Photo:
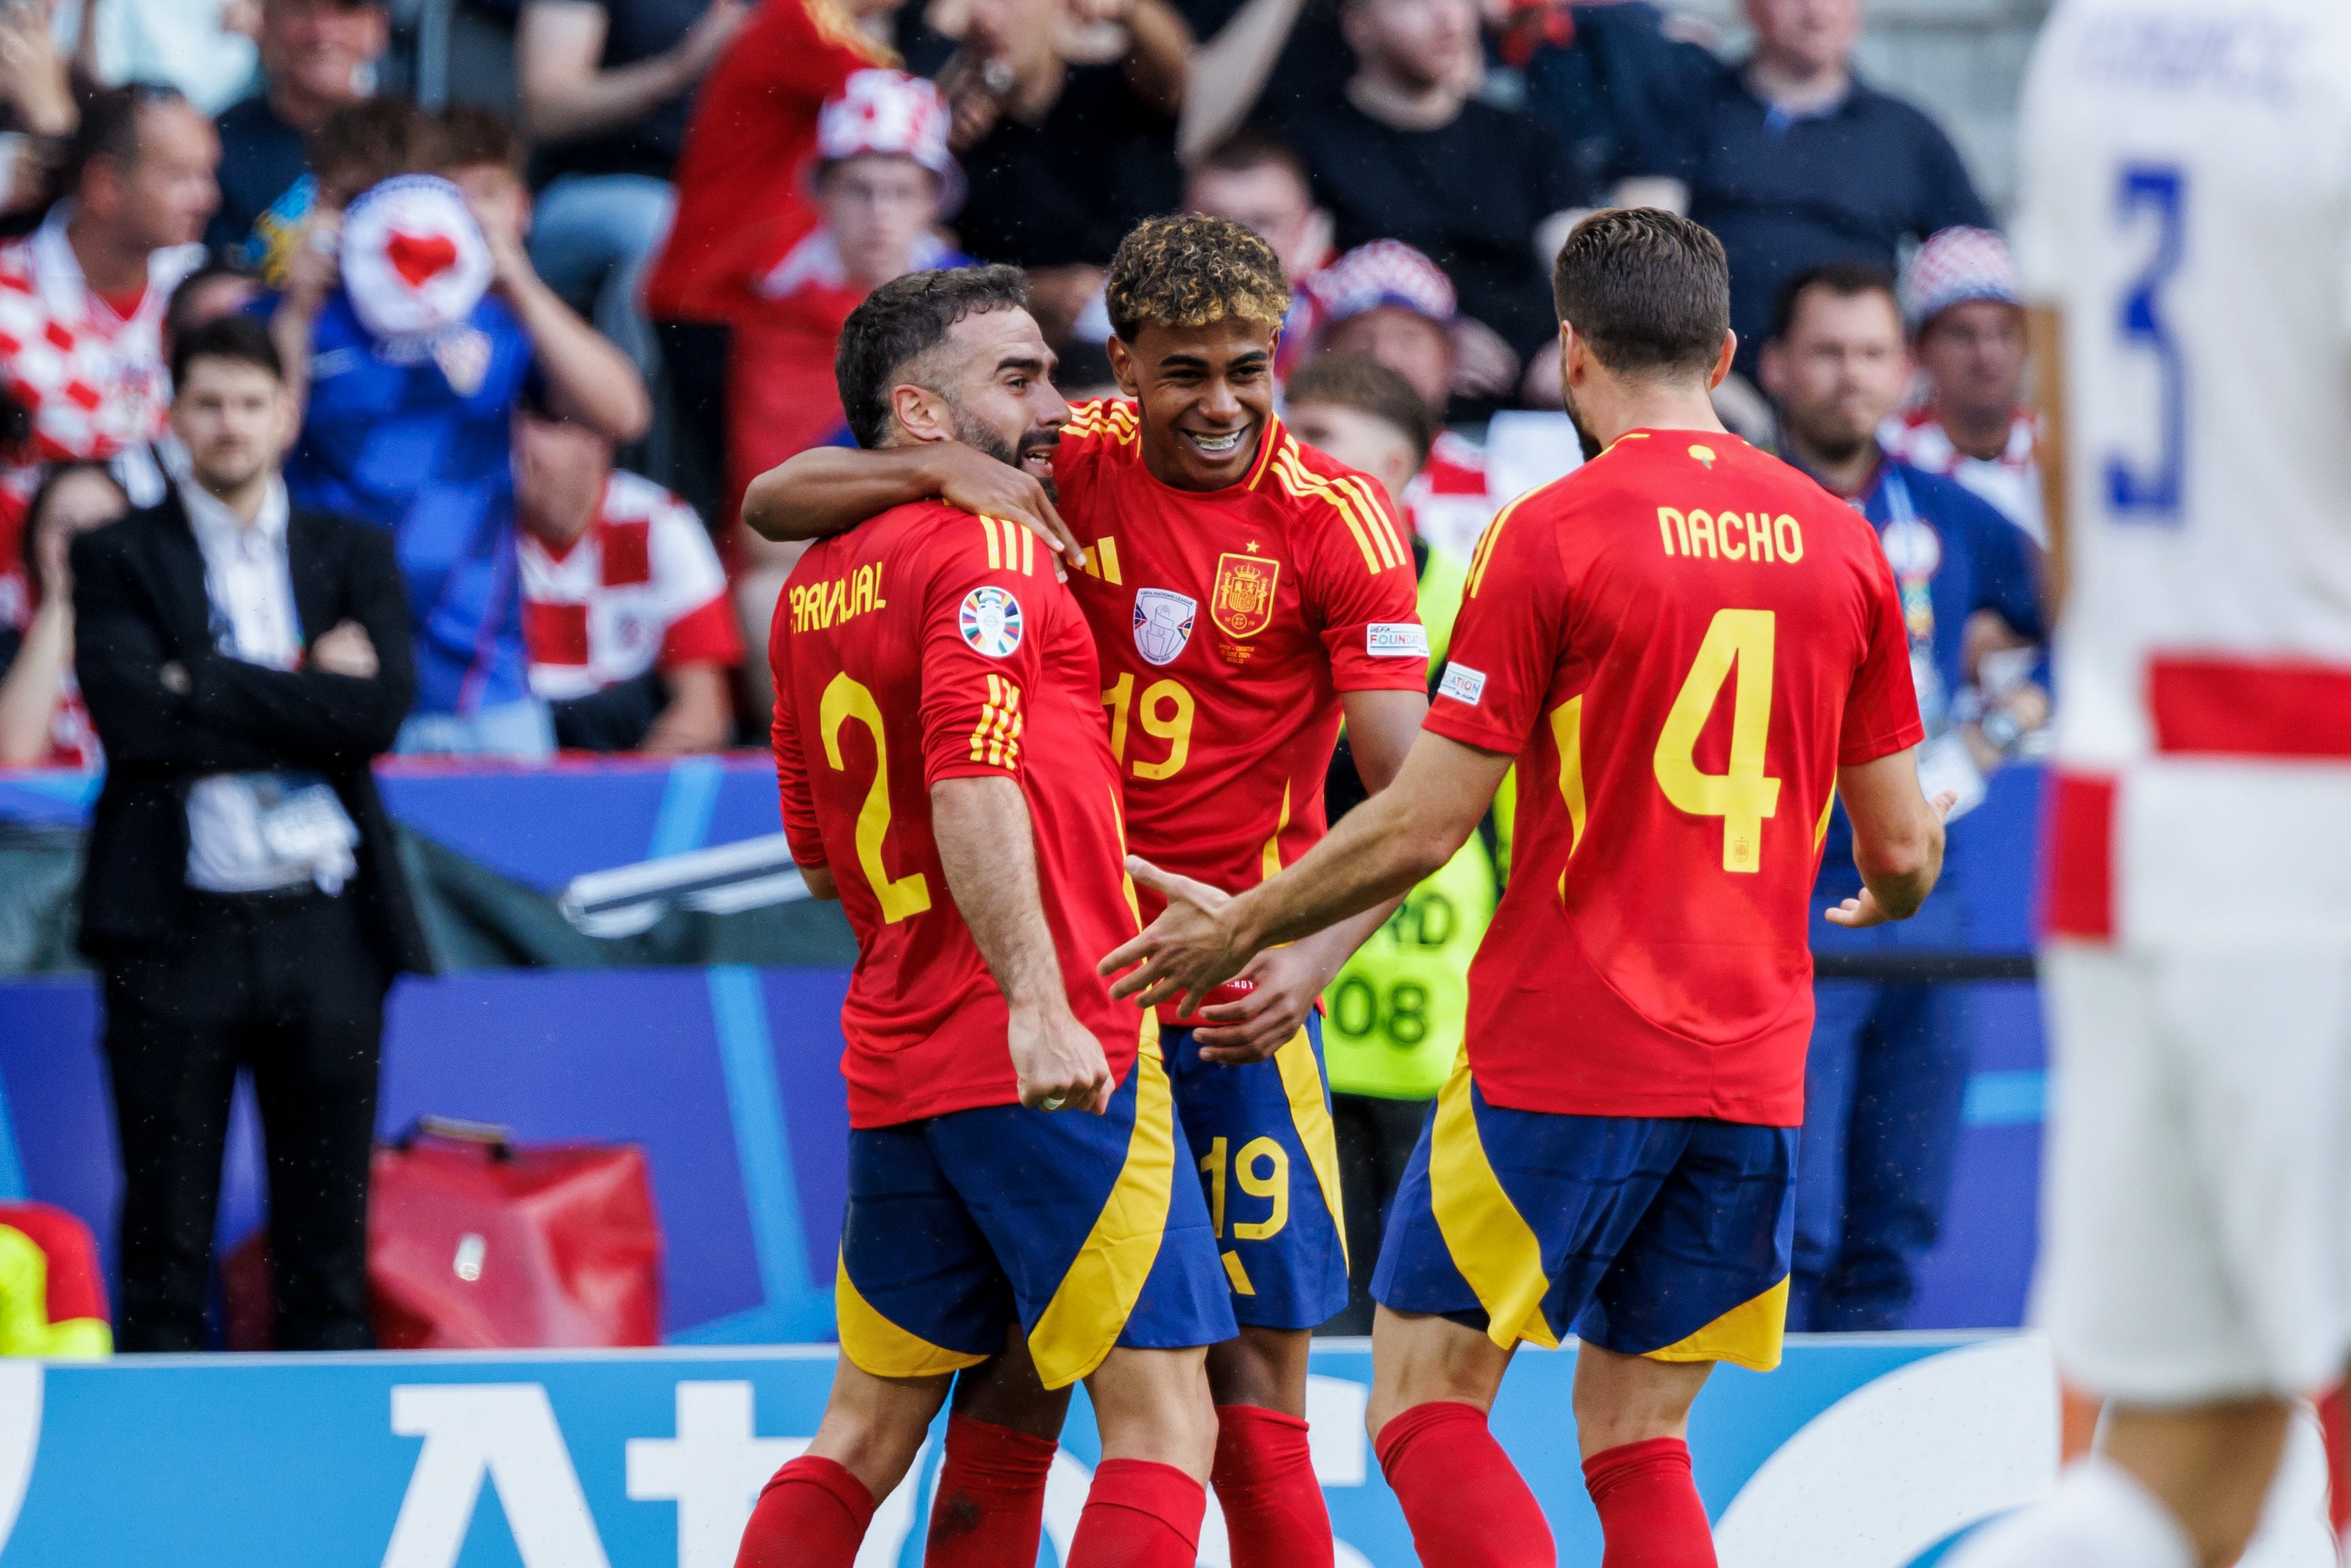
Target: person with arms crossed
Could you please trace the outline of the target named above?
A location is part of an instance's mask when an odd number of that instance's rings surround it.
[[[737,1568],[850,1568],[872,1512],[911,1466],[954,1375],[1018,1346],[1047,1391],[1086,1380],[1101,1423],[1103,1457],[1068,1558],[1073,1568],[1192,1568],[1215,1437],[1201,1347],[1234,1333],[1205,1202],[1191,1181],[1155,1019],[1117,1007],[1088,966],[1087,945],[1136,929],[1113,761],[1099,719],[1095,654],[1083,618],[1038,541],[1013,525],[921,499],[810,546],[789,578],[769,643],[777,693],[774,748],[792,852],[816,894],[841,897],[862,949],[843,1012],[852,1132],[837,1296],[842,1354],[831,1403],[810,1449],[771,1479],[745,1533]],[[862,442],[879,448],[962,441],[1009,465],[1067,416],[1016,268],[910,274],[876,288],[843,328],[841,401]],[[960,1522],[944,1482],[935,1517]],[[1034,1562],[1038,1520],[1028,1515],[1025,1559]]]
[[[2216,1568],[2239,1560],[2262,1515],[2294,1401],[2337,1383],[2351,1348],[2351,13],[2328,0],[2064,0],[2049,20],[2025,81],[2016,252],[2046,421],[2045,498],[2063,587],[2043,968],[2054,1076],[2034,1311],[2066,1382],[2107,1402],[2100,1441],[2042,1505],[1983,1533],[1950,1559],[1975,1568]]]
[[[1375,1277],[1374,1375],[1366,1424],[1425,1564],[1548,1568],[1555,1554],[1543,1514],[1486,1425],[1516,1344],[1579,1339],[1574,1403],[1578,1437],[1613,1568],[1711,1565],[1713,1544],[1685,1446],[1688,1408],[1718,1360],[1768,1371],[1781,1356],[1811,998],[1805,917],[1832,791],[1846,800],[1865,889],[1836,915],[1850,925],[1908,917],[1930,892],[1941,858],[1940,814],[1919,795],[1913,755],[1920,738],[1896,585],[1865,523],[1814,484],[1722,431],[1708,396],[1731,362],[1727,265],[1710,233],[1662,211],[1597,214],[1573,231],[1553,274],[1568,404],[1593,459],[1502,511],[1481,541],[1434,707],[1400,774],[1290,871],[1238,897],[1133,859],[1129,866],[1169,902],[1145,935],[1105,957],[1103,973],[1143,962],[1113,988],[1148,1005],[1206,992],[1270,944],[1295,940],[1406,889],[1444,864],[1473,831],[1514,758],[1520,783],[1511,878],[1472,968],[1466,1058],[1441,1092],[1396,1201]]]
[[[1426,710],[1426,639],[1416,616],[1413,561],[1374,483],[1300,445],[1273,411],[1271,365],[1290,287],[1270,246],[1230,221],[1191,215],[1147,220],[1125,238],[1109,268],[1110,361],[1128,396],[1081,406],[1050,452],[1050,474],[1085,545],[1069,582],[1092,627],[1131,841],[1222,889],[1251,887],[1306,852],[1324,831],[1323,786],[1343,714],[1364,781],[1375,789],[1393,778]],[[1201,1012],[1162,1009],[1176,1092],[1223,1249],[1241,1334],[1208,1355],[1220,1428],[1216,1481],[1238,1568],[1301,1568],[1332,1560],[1327,1512],[1312,1470],[1305,1418],[1309,1332],[1344,1307],[1347,1280],[1337,1160],[1315,1006],[1321,990],[1388,911],[1377,908],[1310,940],[1265,955]],[[745,512],[753,528],[805,534],[838,527],[865,510],[944,492],[993,514],[1060,518],[1031,476],[1019,496],[981,486],[993,465],[967,447],[938,444],[880,455],[823,448],[800,455],[755,484]]]

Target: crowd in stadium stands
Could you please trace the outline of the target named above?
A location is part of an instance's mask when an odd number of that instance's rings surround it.
[[[812,444],[852,444],[832,384],[834,339],[868,291],[905,271],[1003,260],[1024,266],[1068,395],[1113,391],[1102,281],[1118,239],[1140,217],[1184,206],[1236,219],[1271,243],[1295,290],[1279,362],[1297,430],[1380,479],[1418,539],[1425,618],[1449,621],[1461,560],[1499,506],[1476,432],[1495,413],[1560,406],[1550,259],[1576,220],[1604,204],[1671,206],[1712,228],[1729,254],[1738,368],[1718,396],[1726,422],[1804,467],[1876,522],[1902,583],[1937,784],[1973,791],[2042,725],[2039,506],[2021,310],[2003,241],[1955,149],[1925,112],[1854,75],[1863,0],[1745,0],[1752,47],[1726,59],[1697,23],[1633,0],[519,0],[508,102],[427,112],[390,87],[413,79],[385,0],[89,0],[77,35],[39,1],[0,10],[0,766],[101,767],[103,751],[76,681],[74,537],[170,497],[190,470],[170,420],[173,341],[229,315],[266,321],[302,418],[284,474],[294,506],[385,529],[402,573],[417,679],[400,750],[529,758],[569,750],[684,752],[757,743],[768,723],[767,624],[797,549],[760,540],[736,516],[751,478]],[[1796,1321],[1826,1327],[1898,1323],[1947,1187],[1966,1066],[1957,990],[1846,982],[1823,986],[1805,1206]],[[1393,1188],[1375,1128],[1355,1139],[1356,1181]]]

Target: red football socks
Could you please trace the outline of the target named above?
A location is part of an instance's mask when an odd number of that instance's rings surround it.
[[[1206,1488],[1175,1467],[1144,1460],[1106,1459],[1098,1467],[1070,1552],[1067,1568],[1196,1568],[1199,1531],[1206,1506]]]
[[[936,1484],[925,1559],[925,1568],[1033,1568],[1037,1562],[1046,1483],[1058,1446],[1054,1441],[953,1413],[948,1421],[943,1464]]]
[[[1228,1528],[1232,1568],[1332,1568],[1332,1534],[1322,1489],[1313,1471],[1306,1421],[1275,1411],[1246,1405],[1217,1406],[1219,1433],[1211,1480]]]
[[[804,1455],[785,1464],[765,1486],[738,1549],[735,1568],[852,1568],[877,1503],[862,1483],[846,1469],[831,1459]]]
[[[1374,1442],[1384,1474],[1402,1505],[1424,1568],[1556,1568],[1555,1546],[1539,1504],[1489,1429],[1485,1413],[1468,1404],[1434,1401],[1413,1406],[1387,1421]]]
[[[1594,1455],[1583,1463],[1587,1488],[1601,1519],[1605,1543],[1602,1568],[1716,1568],[1717,1560],[1707,1514],[1694,1483],[1687,1444],[1679,1438],[1664,1437],[1621,1445]]]

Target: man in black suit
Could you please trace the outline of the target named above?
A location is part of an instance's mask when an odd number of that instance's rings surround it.
[[[119,1348],[156,1352],[200,1349],[225,1134],[236,1071],[253,1073],[266,1145],[278,1348],[366,1348],[365,1211],[383,1001],[392,976],[429,963],[369,762],[391,747],[415,687],[404,591],[389,536],[345,519],[290,510],[278,465],[300,418],[265,327],[241,316],[201,325],[174,344],[172,420],[193,473],[155,507],[81,537],[72,546],[79,683],[109,760],[88,843],[79,941],[104,980],[105,1031],[123,1165]]]

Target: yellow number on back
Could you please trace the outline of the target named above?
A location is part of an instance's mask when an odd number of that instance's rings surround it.
[[[871,734],[875,754],[875,772],[857,820],[855,841],[861,871],[877,896],[885,923],[893,924],[932,907],[925,877],[920,872],[893,880],[883,861],[883,849],[892,819],[886,744],[881,712],[871,690],[844,674],[837,674],[822,694],[820,719],[828,761],[834,769],[847,771],[839,738],[844,723],[853,720],[864,726]]]
[[[1775,815],[1781,780],[1763,775],[1774,670],[1775,614],[1770,611],[1723,609],[1714,615],[1690,671],[1667,716],[1655,752],[1655,775],[1668,801],[1685,813],[1724,818],[1723,863],[1726,873],[1758,873],[1761,823]],[[1721,687],[1736,673],[1728,770],[1719,775],[1703,773],[1696,763],[1695,749]]]

